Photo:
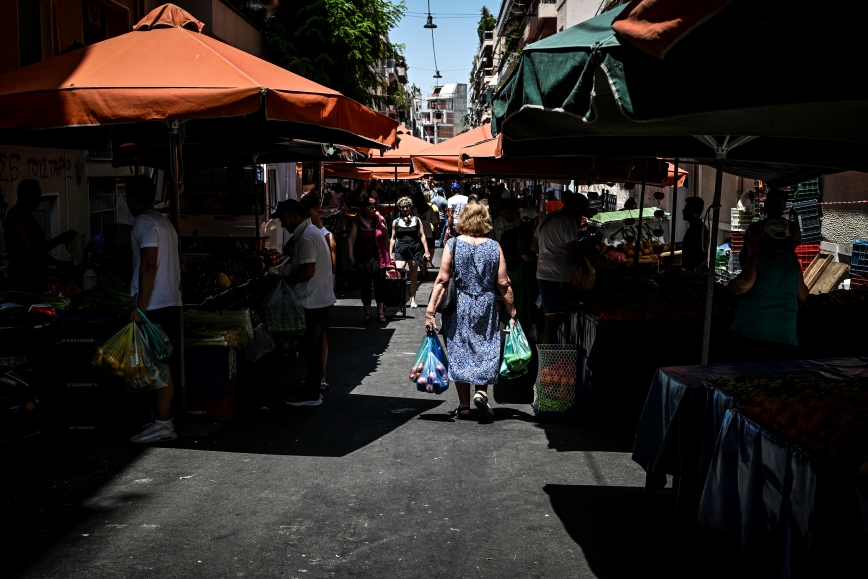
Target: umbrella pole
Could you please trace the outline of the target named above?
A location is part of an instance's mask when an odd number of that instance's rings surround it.
[[[711,206],[712,212],[712,227],[710,232],[709,245],[707,289],[703,336],[701,365],[708,364],[713,303],[713,295],[715,283],[714,274],[714,269],[716,254],[715,248],[719,226],[720,206],[724,158],[718,157],[716,165],[715,188],[713,202]]]
[[[177,121],[170,122],[170,157],[171,163],[170,170],[171,184],[172,188],[170,201],[171,205],[170,210],[171,221],[180,239],[180,206],[179,199],[181,186],[183,182],[182,143],[181,133],[183,129],[182,121]],[[178,386],[181,396],[180,405],[182,414],[186,419],[187,411],[186,372],[183,305],[179,314],[179,351],[180,373]],[[178,249],[180,259],[180,243]]]
[[[638,224],[634,257],[634,263],[638,264],[640,257],[640,251],[642,239],[642,221],[644,209],[644,202],[646,187],[648,165],[649,161],[646,158],[643,176],[639,204],[639,211]]]
[[[675,264],[675,260],[674,256],[675,248],[676,219],[677,215],[678,185],[678,173],[679,159],[675,157],[674,161],[673,184],[672,211],[670,230],[670,258],[673,268]]]
[[[259,193],[258,188],[254,187],[254,211],[255,215],[254,248],[255,252],[263,248],[260,247],[260,237],[261,233],[260,218]],[[256,175],[258,157],[257,153],[252,155],[252,160],[254,171],[254,175]],[[321,163],[319,167],[323,167]]]

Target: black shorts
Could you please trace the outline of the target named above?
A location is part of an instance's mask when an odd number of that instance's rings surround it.
[[[422,257],[422,244],[417,242],[418,243],[404,244],[396,244],[394,248],[395,261],[421,261]]]

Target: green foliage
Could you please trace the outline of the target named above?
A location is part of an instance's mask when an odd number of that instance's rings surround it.
[[[281,0],[267,24],[266,33],[270,61],[300,75],[339,91],[345,95],[369,106],[377,105],[382,99],[381,91],[388,88],[378,65],[383,60],[394,57],[400,48],[388,41],[388,32],[397,25],[406,10],[403,0],[395,4],[389,0]]]
[[[483,43],[484,32],[494,30],[497,24],[497,20],[485,5],[481,9],[481,14],[477,29],[480,46]]]
[[[470,84],[472,87],[475,83],[475,80],[477,72],[478,58],[478,54],[474,55],[469,79]]]

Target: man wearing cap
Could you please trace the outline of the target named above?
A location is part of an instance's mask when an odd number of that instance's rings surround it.
[[[788,220],[779,218],[765,220],[762,231],[764,238],[763,248],[748,259],[739,275],[727,285],[727,289],[741,296],[736,314],[730,328],[734,335],[730,341],[735,349],[729,361],[760,361],[794,359],[796,354],[797,341],[796,326],[799,302],[805,300],[809,293],[798,260],[787,248],[792,236]]]
[[[293,387],[285,401],[289,406],[318,406],[322,403],[321,382],[323,371],[323,347],[329,314],[336,301],[333,285],[331,252],[323,234],[311,221],[304,206],[296,200],[285,200],[278,204],[271,218],[280,220],[283,227],[292,233],[295,244],[295,249],[289,263],[285,278],[305,312],[305,334],[303,340],[306,350],[307,369],[305,381]]]
[[[688,228],[683,237],[682,250],[682,266],[688,270],[693,270],[705,263],[707,259],[707,249],[709,241],[709,232],[702,219],[702,215],[704,208],[704,200],[700,197],[686,197],[682,214],[684,221],[688,224]]]
[[[546,322],[541,343],[552,344],[556,341],[557,330],[565,312],[568,288],[575,268],[581,258],[578,251],[578,225],[587,212],[589,201],[584,194],[574,194],[564,206],[562,210],[550,213],[539,223],[531,244],[532,249],[539,257],[537,268],[537,280]]]

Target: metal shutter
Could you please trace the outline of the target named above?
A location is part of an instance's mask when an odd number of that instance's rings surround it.
[[[39,0],[18,0],[19,58],[20,66],[22,67],[42,61],[41,30]]]

